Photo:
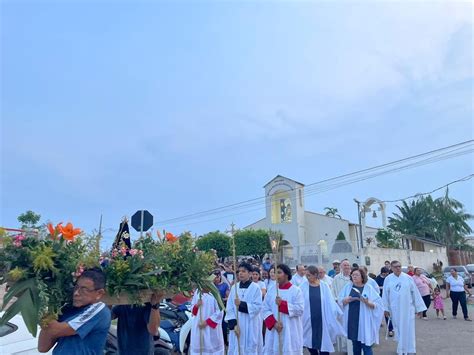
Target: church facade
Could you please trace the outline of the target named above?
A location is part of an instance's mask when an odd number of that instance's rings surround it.
[[[245,229],[270,229],[282,232],[283,236],[281,261],[294,268],[298,264],[310,264],[323,266],[327,269],[332,268],[332,261],[336,259],[341,260],[346,258],[352,263],[367,265],[370,271],[378,273],[380,267],[386,259],[390,260],[396,257],[405,265],[413,263],[429,270],[430,262],[442,259],[444,263],[443,250],[439,245],[433,246],[427,246],[431,253],[422,252],[400,249],[383,249],[375,247],[375,240],[372,245],[365,245],[361,248],[359,231],[363,229],[363,241],[370,237],[374,240],[378,229],[366,226],[363,222],[362,227],[345,219],[312,212],[305,210],[305,197],[304,184],[288,178],[278,175],[264,186],[265,191],[266,213],[264,218],[245,227]],[[413,257],[417,260],[412,261]]]

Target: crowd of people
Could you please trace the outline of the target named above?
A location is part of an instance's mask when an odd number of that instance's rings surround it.
[[[273,265],[268,257],[261,265],[251,260],[242,260],[235,273],[231,264],[222,264],[214,272],[214,283],[226,305],[225,311],[219,308],[218,302],[209,290],[195,291],[191,303],[193,313],[190,347],[190,354],[218,355],[280,354],[291,355],[302,354],[305,347],[311,354],[327,354],[337,351],[368,355],[373,353],[372,346],[379,343],[379,333],[382,322],[387,324],[387,335],[397,340],[397,354],[416,353],[415,314],[427,320],[426,312],[432,300],[437,314],[445,319],[444,302],[439,288],[433,286],[418,268],[409,269],[409,273],[403,273],[399,261],[386,262],[379,275],[374,278],[369,276],[366,267],[350,264],[348,260],[334,261],[333,268],[327,273],[323,267],[298,265],[294,273],[286,264]],[[74,289],[72,306],[65,310],[58,321],[54,321],[41,330],[38,341],[38,350],[45,353],[54,347],[53,354],[102,354],[112,318],[118,318],[118,345],[120,354],[153,354],[153,336],[157,333],[160,322],[159,304],[163,295],[156,292],[145,306],[115,306],[111,309],[100,301],[105,292],[105,277],[100,269],[86,270],[80,277]],[[460,303],[465,321],[470,321],[467,311],[465,291],[469,291],[461,278],[453,268],[447,280],[447,296],[453,301],[453,318],[457,317],[457,308]]]

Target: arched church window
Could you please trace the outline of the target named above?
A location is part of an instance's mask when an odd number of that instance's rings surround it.
[[[288,223],[292,223],[292,207],[290,197],[288,192],[282,191],[277,191],[272,197],[272,224]]]

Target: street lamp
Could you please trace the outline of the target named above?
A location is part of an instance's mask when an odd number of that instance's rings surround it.
[[[358,214],[359,225],[360,237],[360,244],[361,250],[363,247],[363,239],[362,230],[361,215],[361,211],[360,204],[362,203],[355,198],[354,197],[353,201],[357,204]]]

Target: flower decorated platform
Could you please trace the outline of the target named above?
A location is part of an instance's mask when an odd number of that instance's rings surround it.
[[[41,236],[25,236],[21,234],[3,237],[3,249],[0,249],[0,262],[3,271],[0,275],[0,283],[9,283],[9,287],[3,298],[3,316],[0,320],[0,324],[3,324],[20,312],[31,334],[36,335],[37,325],[45,326],[50,321],[58,318],[63,308],[72,302],[74,283],[85,269],[99,266],[107,276],[106,293],[102,301],[109,304],[141,304],[149,301],[153,292],[165,291],[165,297],[171,297],[178,293],[190,294],[194,288],[210,290],[220,300],[219,293],[208,276],[214,267],[215,253],[198,251],[190,234],[184,234],[178,237],[170,233],[158,234],[156,238],[147,235],[135,241],[131,248],[122,243],[115,244],[113,249],[102,255],[98,249],[99,242],[93,237],[88,237],[70,223],[65,226],[60,223],[54,227],[49,223],[47,235]]]

